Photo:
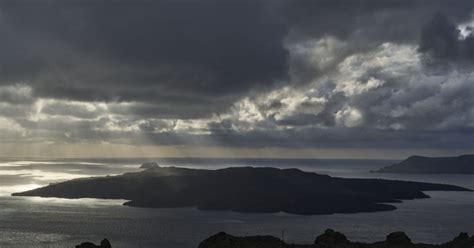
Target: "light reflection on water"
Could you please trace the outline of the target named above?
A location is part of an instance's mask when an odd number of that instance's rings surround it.
[[[48,247],[48,244],[55,243],[59,243],[68,239],[69,237],[68,235],[54,234],[45,234],[34,232],[24,232],[18,231],[9,230],[5,231],[0,231],[0,247],[18,247],[18,240],[22,240],[20,244],[24,247]]]
[[[0,195],[10,195],[11,193],[20,192],[48,185],[49,184],[74,179],[95,176],[117,175],[128,172],[138,171],[139,165],[135,164],[112,164],[93,162],[50,161],[5,161],[0,163]]]
[[[35,169],[36,170],[23,170],[20,169],[16,170],[0,170],[0,175],[17,175],[20,177],[30,177],[35,179],[35,180],[48,182],[61,181],[69,180],[77,178],[82,178],[89,177],[89,175],[78,174],[74,174],[74,171],[72,170],[64,172],[47,172]],[[80,170],[76,170],[76,172],[78,171]]]
[[[25,184],[27,185],[23,185],[5,186],[1,186],[0,189],[0,196],[8,196],[16,192],[21,192],[30,190],[41,187],[43,185],[35,184]]]
[[[9,197],[10,193],[32,189],[54,182],[81,177],[121,174],[128,171],[138,171],[139,163],[134,163],[63,161],[14,161],[0,163],[0,247],[14,248],[35,247],[71,247],[86,240],[98,242],[105,237],[109,238],[114,246],[119,248],[140,247],[186,248],[195,247],[203,239],[222,230],[237,235],[247,235],[264,234],[279,236],[284,228],[286,239],[291,242],[310,243],[314,241],[315,236],[329,227],[344,232],[353,240],[365,241],[382,240],[389,232],[403,230],[416,242],[443,242],[452,238],[460,232],[474,230],[474,198],[471,192],[426,192],[433,198],[400,202],[396,211],[372,213],[348,214],[340,214],[320,216],[300,216],[282,213],[270,214],[243,214],[230,212],[200,211],[193,208],[158,209],[131,208],[122,206],[123,200],[78,199],[72,200],[56,198],[22,197]],[[386,165],[389,161],[372,162],[330,161],[267,161],[263,162],[255,161],[240,163],[233,161],[226,163],[197,163],[185,161],[181,163],[159,163],[166,165],[206,168],[220,168],[241,165],[286,167],[297,167],[305,170],[342,177],[381,178],[447,183],[474,188],[474,175],[405,175],[368,173],[368,171]]]
[[[124,204],[128,200],[110,200],[90,198],[70,199],[59,198],[51,197],[46,198],[40,197],[21,197],[26,200],[33,204],[38,204],[61,205],[76,205],[89,207],[108,206],[120,206]]]

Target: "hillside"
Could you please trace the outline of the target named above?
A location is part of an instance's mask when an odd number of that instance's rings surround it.
[[[413,174],[420,173],[433,173],[440,174],[444,173],[449,174],[474,174],[474,155],[463,155],[456,157],[432,157],[412,156],[405,160],[399,163],[379,169],[373,172],[390,173],[409,173]]]

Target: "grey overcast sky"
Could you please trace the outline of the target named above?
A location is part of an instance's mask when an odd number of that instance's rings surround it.
[[[474,152],[474,1],[470,0],[201,0],[82,0],[0,1],[0,156],[98,157],[103,156],[179,156],[401,158],[412,154],[447,155]]]

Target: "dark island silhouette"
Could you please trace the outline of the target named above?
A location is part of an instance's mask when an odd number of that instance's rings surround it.
[[[316,238],[314,243],[305,245],[288,244],[278,238],[270,236],[262,236],[236,237],[222,232],[212,236],[199,244],[198,248],[283,248],[472,248],[474,245],[474,236],[469,237],[468,233],[461,233],[451,241],[441,244],[431,244],[413,243],[407,235],[403,232],[397,232],[391,233],[387,236],[385,241],[370,243],[351,242],[344,234],[328,229],[321,235]]]
[[[451,185],[375,179],[355,179],[339,178],[302,171],[298,169],[289,169],[242,167],[237,167],[215,170],[209,170],[153,166],[140,172],[126,173],[122,175],[71,180],[24,192],[12,194],[16,196],[37,196],[46,197],[79,198],[121,199],[130,200],[124,205],[136,207],[163,208],[186,207],[196,207],[201,210],[230,210],[240,212],[283,212],[306,215],[319,214],[348,213],[369,212],[393,210],[397,207],[386,203],[394,203],[406,200],[430,197],[422,191],[438,190],[445,191],[471,191],[468,189]]]
[[[452,240],[442,244],[433,244],[413,243],[409,237],[403,232],[394,232],[387,235],[386,240],[372,243],[351,242],[344,234],[330,229],[327,229],[324,233],[315,238],[314,243],[305,245],[299,244],[289,244],[278,238],[271,236],[260,236],[238,237],[230,235],[224,232],[221,232],[206,239],[199,244],[198,248],[472,248],[474,245],[474,236],[469,237],[468,233],[461,233]],[[76,246],[76,248],[112,248],[110,242],[105,238],[100,245],[96,245],[90,242],[86,242]]]
[[[405,160],[399,163],[379,169],[371,172],[389,173],[422,174],[420,173],[433,174],[474,174],[474,155],[463,155],[455,157],[434,157],[412,156]]]
[[[108,239],[103,239],[100,244],[101,245],[95,245],[94,243],[90,242],[85,242],[75,246],[77,248],[112,248],[112,246]]]

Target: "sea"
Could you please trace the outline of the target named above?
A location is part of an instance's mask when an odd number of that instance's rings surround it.
[[[195,208],[152,209],[146,208],[135,208],[123,206],[124,200],[70,199],[30,197],[12,197],[11,193],[23,191],[70,179],[85,177],[113,175],[138,171],[142,162],[156,161],[160,166],[176,166],[192,168],[213,169],[241,166],[293,168],[339,177],[364,178],[377,178],[451,184],[474,189],[474,175],[446,174],[419,174],[415,175],[371,173],[370,171],[398,162],[391,160],[290,159],[226,159],[182,158],[154,159],[150,158],[130,159],[38,159],[6,158],[0,160],[0,248],[13,248],[41,247],[56,248],[74,247],[82,242],[89,241],[98,243],[104,238],[109,239],[115,248],[195,248],[203,240],[214,234],[223,231],[236,236],[257,235],[272,235],[283,239],[289,243],[311,244],[317,236],[329,228],[342,232],[351,240],[365,242],[384,240],[387,234],[396,231],[405,231],[414,242],[435,243],[442,243],[452,239],[461,232],[474,233],[474,192],[426,192],[431,198],[405,201],[395,204],[397,209],[393,211],[370,213],[319,215],[306,216],[283,213],[239,213],[228,211],[201,211]]]

